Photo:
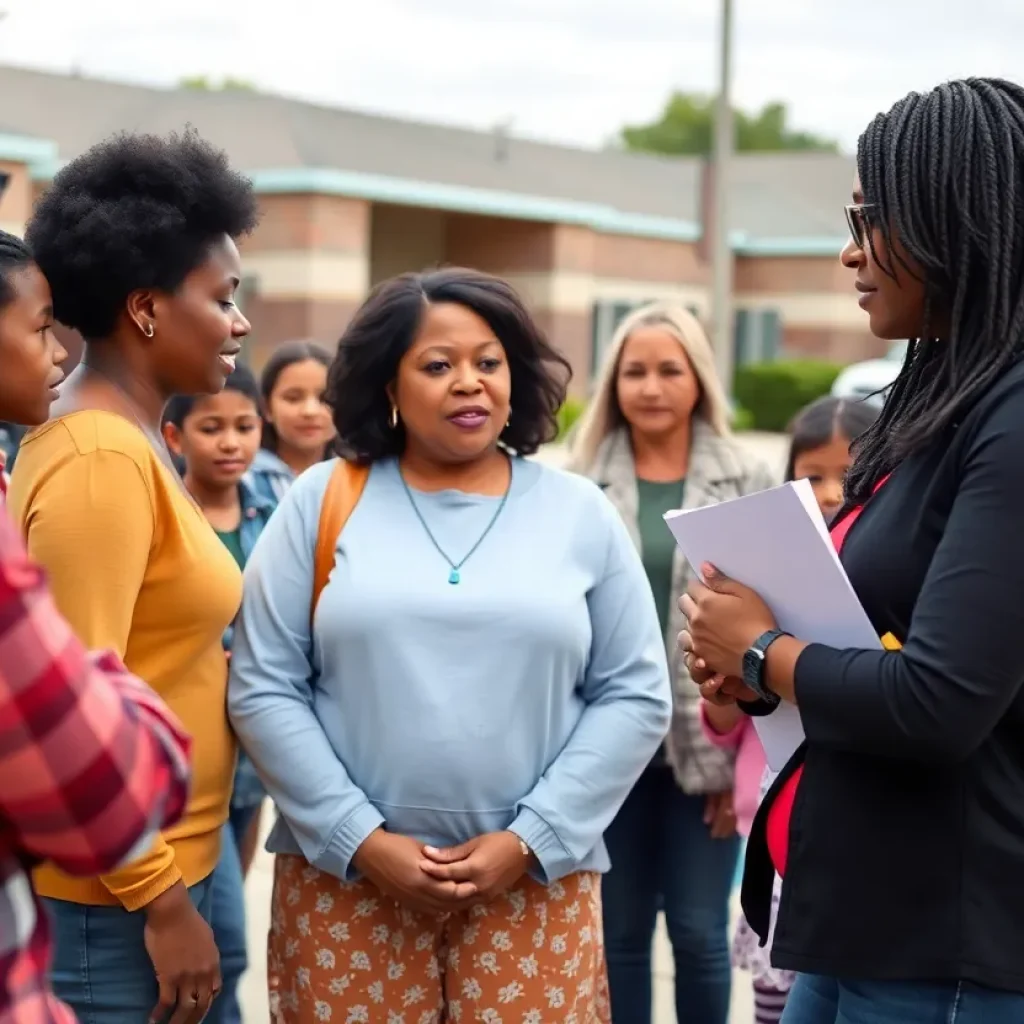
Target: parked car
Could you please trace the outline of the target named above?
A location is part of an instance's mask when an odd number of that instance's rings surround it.
[[[834,397],[855,400],[865,400],[880,404],[901,370],[908,348],[908,342],[902,341],[893,344],[884,357],[852,364],[844,369],[837,377],[830,391]]]

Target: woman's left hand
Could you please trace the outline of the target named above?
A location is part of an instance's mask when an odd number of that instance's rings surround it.
[[[737,830],[737,820],[734,807],[734,793],[730,790],[724,792],[708,794],[705,801],[704,823],[708,826],[712,839],[728,839],[733,837]]]
[[[775,618],[758,594],[724,575],[711,565],[704,565],[701,570],[707,583],[694,581],[680,600],[680,607],[689,622],[687,633],[691,650],[710,671],[726,676],[743,678],[743,656],[762,633],[777,628]]]

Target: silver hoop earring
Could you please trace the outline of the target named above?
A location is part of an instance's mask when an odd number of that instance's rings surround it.
[[[389,420],[390,427],[393,429],[397,429],[398,423],[398,410],[396,405],[392,405]]]
[[[144,336],[149,339],[153,338],[155,331],[155,326],[151,323],[147,323],[142,329]]]

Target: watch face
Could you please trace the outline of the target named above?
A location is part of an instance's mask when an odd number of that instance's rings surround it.
[[[744,654],[743,663],[743,682],[760,695],[761,692],[761,673],[764,659],[755,650],[751,649]]]

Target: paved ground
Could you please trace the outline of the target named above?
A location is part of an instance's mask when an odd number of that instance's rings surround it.
[[[268,926],[270,894],[272,877],[272,860],[267,854],[261,854],[254,866],[247,885],[247,899],[250,954],[252,966],[243,983],[242,999],[245,1024],[269,1024],[266,995],[265,944]],[[672,984],[673,972],[670,952],[663,930],[659,928],[655,944],[655,1024],[670,1024],[674,1023]],[[746,445],[781,475],[785,453],[785,440],[775,435],[747,434],[741,436]],[[730,1024],[753,1024],[753,1012],[748,980],[743,974],[736,974]],[[545,460],[558,461],[558,451],[549,451],[544,454]],[[269,824],[270,814],[264,816]]]

